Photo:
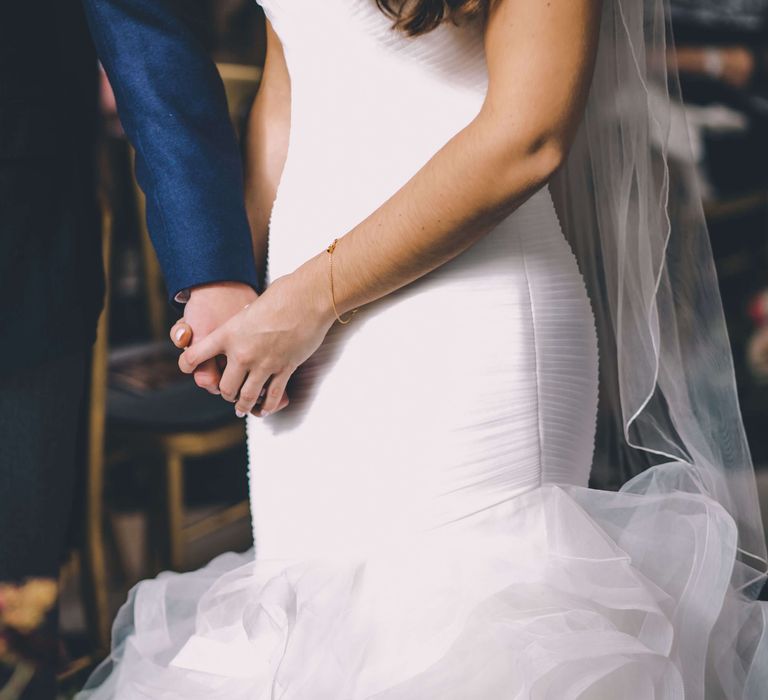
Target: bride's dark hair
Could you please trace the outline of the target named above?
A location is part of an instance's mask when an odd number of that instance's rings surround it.
[[[491,0],[375,0],[378,7],[386,14],[394,19],[394,27],[411,36],[417,36],[431,31],[444,21],[449,20],[456,24],[487,12]]]

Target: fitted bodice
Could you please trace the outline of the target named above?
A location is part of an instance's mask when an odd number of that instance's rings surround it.
[[[291,128],[288,154],[272,216],[271,232],[291,238],[291,245],[270,246],[270,277],[288,272],[370,214],[412,177],[427,160],[478,114],[488,85],[480,23],[474,22],[459,28],[447,22],[426,35],[413,39],[391,29],[392,21],[369,0],[262,0],[265,12],[282,42],[291,82]],[[293,192],[301,191],[302,207],[296,207]]]

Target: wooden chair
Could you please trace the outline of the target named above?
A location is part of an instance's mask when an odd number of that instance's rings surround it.
[[[191,458],[209,456],[228,451],[244,443],[245,435],[244,422],[236,418],[231,405],[200,390],[190,377],[180,375],[172,382],[138,391],[126,391],[116,380],[116,376],[130,375],[132,367],[149,366],[159,366],[163,375],[175,370],[176,353],[169,348],[169,340],[161,344],[150,343],[110,354],[107,396],[108,431],[110,452],[120,455],[120,464],[130,464],[142,461],[152,463],[160,457],[162,465],[159,471],[152,474],[157,480],[152,492],[155,496],[148,509],[149,520],[147,550],[150,557],[149,573],[156,573],[162,569],[184,570],[184,545],[249,515],[247,500],[240,502],[190,524],[184,521],[184,480],[185,462]]]

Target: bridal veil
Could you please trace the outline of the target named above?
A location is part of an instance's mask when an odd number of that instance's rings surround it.
[[[691,509],[693,502],[716,507],[733,528],[717,532],[710,518],[690,516],[690,528],[701,528],[701,538],[718,538],[709,549],[711,560],[693,566],[689,586],[710,585],[718,578],[725,587],[725,602],[714,628],[723,648],[735,649],[736,654],[710,660],[727,697],[758,697],[758,688],[768,688],[768,670],[755,661],[766,658],[765,605],[755,602],[766,576],[766,547],[753,467],[739,410],[731,355],[703,210],[696,183],[677,77],[667,64],[667,52],[671,47],[668,0],[604,0],[598,59],[585,115],[568,160],[551,186],[563,225],[588,284],[598,327],[601,363],[599,420],[593,478],[595,487],[616,488],[631,498],[607,507],[602,517],[625,533],[658,527],[660,538],[676,536],[660,528],[668,509]],[[581,494],[586,501],[601,492]],[[589,510],[603,506],[585,503]]]

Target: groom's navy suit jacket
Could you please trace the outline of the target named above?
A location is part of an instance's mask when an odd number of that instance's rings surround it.
[[[147,197],[147,216],[149,229],[171,297],[186,288],[215,281],[241,281],[256,287],[257,279],[249,227],[245,211],[240,154],[228,114],[223,86],[215,67],[184,14],[185,0],[83,0],[96,48],[114,89],[122,124],[137,153],[137,178]]]

